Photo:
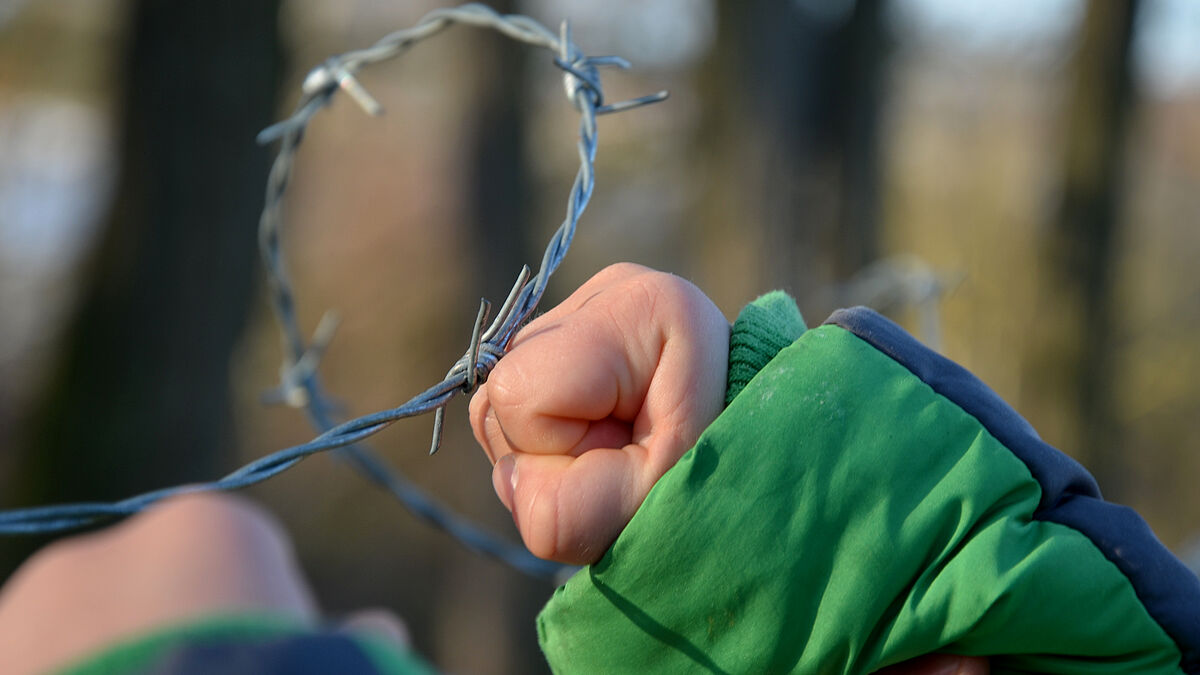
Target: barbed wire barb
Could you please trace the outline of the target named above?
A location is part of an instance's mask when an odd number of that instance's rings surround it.
[[[471,342],[466,354],[455,363],[445,377],[449,379],[461,372],[468,373],[468,379],[463,389],[464,393],[471,393],[486,379],[495,363],[485,364],[486,369],[481,378],[479,373],[480,363],[479,357],[480,351],[485,349],[495,351],[496,337],[505,326],[512,322],[512,312],[518,298],[528,282],[531,271],[528,265],[524,265],[518,277],[491,326],[481,334],[480,331],[487,318],[486,314],[491,305],[485,299],[481,299],[481,306],[473,328]],[[445,408],[444,404],[435,409],[433,433],[429,455],[435,454],[440,447],[443,433]],[[493,353],[496,363],[503,355],[503,351]],[[504,349],[507,349],[508,341],[504,340]]]
[[[77,503],[0,511],[0,535],[62,532],[133,514],[164,498],[205,490],[233,490],[258,483],[287,470],[310,455],[335,449],[366,478],[395,497],[416,516],[453,536],[469,549],[497,559],[527,575],[558,580],[573,568],[535,558],[523,547],[494,536],[468,522],[434,500],[375,455],[362,441],[401,419],[434,411],[434,431],[430,455],[440,447],[446,405],[459,394],[472,392],[483,383],[505,353],[520,327],[534,314],[550,279],[569,249],[579,220],[594,190],[594,165],[597,143],[596,116],[636,108],[666,99],[667,91],[605,105],[598,67],[628,68],[629,63],[615,56],[587,57],[573,41],[566,21],[557,35],[527,16],[501,15],[484,5],[474,3],[431,11],[411,27],[390,33],[369,47],[330,57],[307,74],[293,115],[259,132],[258,144],[280,143],[268,176],[258,238],[272,308],[278,321],[284,353],[279,385],[267,396],[305,410],[319,434],[311,441],[266,455],[213,482],[164,488],[111,503]],[[577,149],[580,164],[569,192],[565,217],[548,242],[536,274],[524,266],[504,303],[486,330],[488,303],[482,300],[468,348],[443,379],[400,406],[338,423],[331,417],[337,407],[322,389],[318,369],[337,324],[335,315],[327,312],[309,341],[300,330],[295,311],[296,302],[284,261],[282,235],[284,201],[297,150],[312,118],[342,90],[370,115],[380,115],[384,108],[354,76],[362,68],[400,55],[415,43],[436,34],[455,23],[493,29],[516,40],[550,50],[562,74],[566,97],[580,114]]]
[[[322,317],[313,333],[313,337],[299,359],[285,359],[280,368],[280,384],[264,392],[260,398],[261,402],[267,405],[280,404],[295,408],[305,408],[309,401],[308,392],[303,383],[317,372],[321,361],[340,323],[340,317],[336,311],[328,309]]]

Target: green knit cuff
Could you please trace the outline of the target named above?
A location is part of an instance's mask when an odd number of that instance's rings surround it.
[[[732,327],[730,342],[727,389],[725,400],[726,406],[741,392],[750,381],[777,353],[800,337],[806,329],[803,318],[794,300],[784,291],[772,291],[758,298],[743,308]]]

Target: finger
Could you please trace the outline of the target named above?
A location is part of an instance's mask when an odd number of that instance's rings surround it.
[[[3,672],[47,672],[112,642],[164,625],[189,621],[202,616],[235,611],[260,610],[293,616],[305,623],[316,618],[315,602],[295,560],[291,544],[281,526],[270,515],[247,500],[230,495],[198,494],[170,499],[114,527],[58,541],[29,559],[0,590],[0,654],[4,654]]]
[[[527,346],[515,357],[512,352],[535,336],[544,339],[556,330],[561,321],[590,301],[604,290],[629,278],[653,272],[647,268],[632,263],[618,263],[605,268],[589,279],[565,300],[544,314],[536,318],[523,328],[514,339],[503,363],[509,363],[515,359],[539,359],[539,354]],[[473,395],[470,406],[470,420],[474,435],[492,463],[511,449],[498,426],[485,383]],[[578,444],[578,440],[588,432],[585,424],[575,424],[565,418],[558,421],[560,427],[554,437],[577,440],[572,445]],[[569,360],[572,355],[560,356],[560,360]],[[565,339],[564,335],[558,335],[556,339]],[[554,424],[554,420],[546,420],[547,424]],[[490,379],[494,380],[498,377],[493,373]],[[501,371],[509,370],[510,366],[505,366]]]
[[[632,445],[621,449],[601,448],[584,453],[577,457],[516,453],[504,456],[497,463],[493,473],[494,485],[500,498],[511,509],[515,523],[528,549],[539,557],[572,564],[587,564],[599,559],[633,515],[648,489],[643,448]]]
[[[606,268],[555,309],[523,330],[506,358],[492,372],[487,396],[500,429],[512,450],[556,455],[579,445],[595,421],[609,417],[634,424],[634,441],[643,442],[654,430],[668,430],[651,444],[657,459],[668,467],[720,410],[729,329],[719,311],[697,288],[680,278],[624,263]]]
[[[590,423],[612,417],[624,422],[633,422],[640,409],[662,346],[657,336],[629,335],[643,329],[637,326],[622,325],[602,303],[579,308],[563,321],[545,323],[524,337],[496,367],[487,384],[488,403],[504,437],[511,449],[538,454],[562,454],[579,445],[591,427]]]
[[[645,446],[660,475],[673,465],[686,450],[692,446],[706,427],[722,409],[728,349],[728,327],[719,311],[701,295],[704,303],[677,301],[678,315],[668,324],[674,328],[663,336],[663,344],[653,376],[649,383],[639,415],[633,426],[632,441]],[[696,320],[706,313],[708,321]]]
[[[188,608],[195,613],[226,606],[258,606],[276,609],[309,619],[317,617],[316,601],[296,559],[294,549],[285,529],[271,513],[239,495],[206,492],[176,497],[160,503],[114,529],[105,547],[114,566],[114,579],[146,589],[170,589],[170,593],[135,595],[143,604],[135,606],[127,595],[121,602],[144,611],[178,612]]]
[[[476,393],[472,399],[470,409],[471,427],[477,441],[493,464],[505,455],[510,454],[514,451],[496,417],[484,385]],[[575,445],[564,449],[560,454],[576,456],[595,448],[620,448],[632,443],[632,426],[628,423],[611,417],[600,420],[581,422],[586,426]]]

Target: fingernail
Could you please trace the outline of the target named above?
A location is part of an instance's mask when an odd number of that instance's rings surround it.
[[[510,512],[513,510],[513,498],[518,478],[518,472],[514,455],[509,454],[500,458],[496,463],[493,473],[493,487],[498,497]]]

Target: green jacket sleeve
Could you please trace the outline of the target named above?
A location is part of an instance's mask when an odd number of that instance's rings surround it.
[[[860,307],[837,313],[825,325],[805,332],[775,355],[767,349],[745,361],[764,363],[752,377],[735,376],[739,355],[731,354],[730,404],[690,451],[662,478],[604,558],[559,588],[537,620],[543,649],[555,672],[864,673],[932,651],[993,656],[993,672],[1111,673],[1200,673],[1200,582],[1162,547],[1134,512],[1103,501],[1092,479],[1077,463],[1046,445],[1016,413],[965,370],[926,349],[889,321]]]

